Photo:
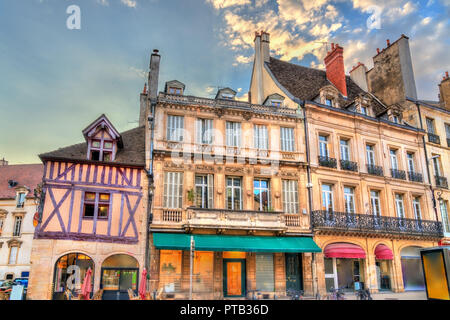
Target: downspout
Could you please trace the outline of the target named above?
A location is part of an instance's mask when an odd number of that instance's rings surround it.
[[[301,106],[303,110],[303,114],[305,141],[306,156],[307,166],[307,177],[308,185],[307,183],[308,199],[308,204],[310,220],[311,231],[313,234],[313,227],[312,204],[312,187],[310,165],[310,161],[309,138],[307,121],[306,110],[306,106],[305,101],[295,99],[297,103]],[[318,286],[316,276],[316,266],[315,253],[312,253],[312,258],[311,265],[312,263],[313,292],[313,296],[316,296],[318,292]]]
[[[430,184],[430,188],[432,196],[433,207],[435,212],[436,220],[437,221],[439,221],[438,216],[438,214],[436,206],[436,201],[430,173],[429,165],[429,161],[426,144],[425,135],[422,137],[424,148],[425,158],[429,184]],[[416,100],[416,104],[418,111],[421,129],[424,130],[423,125],[423,123],[421,115],[420,105]]]

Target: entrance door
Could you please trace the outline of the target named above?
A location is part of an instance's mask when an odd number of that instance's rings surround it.
[[[303,290],[302,271],[302,261],[301,254],[285,253],[286,261],[286,291],[293,290],[298,291]]]
[[[102,272],[101,287],[104,291],[103,300],[128,300],[128,289],[132,289],[136,294],[138,283],[138,275],[139,269],[112,268],[102,268]]]
[[[223,262],[224,266],[223,267],[224,272],[223,279],[223,288],[225,297],[244,297],[246,294],[246,288],[245,284],[246,280],[245,274],[245,259],[224,259]]]

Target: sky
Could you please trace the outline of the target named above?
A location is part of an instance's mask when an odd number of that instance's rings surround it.
[[[419,99],[438,100],[438,84],[446,71],[450,71],[450,0],[191,0],[0,0],[0,159],[4,157],[11,164],[40,163],[37,155],[83,141],[82,130],[104,112],[120,132],[136,127],[139,114],[139,95],[147,79],[150,53],[156,48],[161,53],[161,62],[159,90],[163,90],[165,81],[176,79],[186,84],[186,94],[213,98],[219,86],[237,89],[239,99],[246,99],[251,75],[254,33],[259,30],[270,32],[271,56],[309,67],[324,68],[323,59],[331,41],[344,47],[345,69],[347,73],[360,61],[370,68],[377,48],[386,48],[386,38],[393,42],[403,34],[409,37],[416,83]],[[66,11],[73,4],[80,9],[79,20],[73,20],[74,11]],[[67,28],[78,21],[80,29]]]

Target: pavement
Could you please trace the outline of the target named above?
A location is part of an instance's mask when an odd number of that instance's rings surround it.
[[[375,293],[371,295],[374,301],[375,300],[427,300],[426,292],[424,291],[407,291],[409,292],[395,293],[389,292]],[[345,299],[348,300],[357,300],[355,294],[350,293],[346,293],[345,295]]]

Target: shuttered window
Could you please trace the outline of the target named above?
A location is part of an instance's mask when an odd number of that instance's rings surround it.
[[[254,125],[254,147],[257,149],[264,150],[268,150],[268,133],[267,126],[261,125]]]
[[[240,147],[241,145],[241,124],[238,122],[233,122],[227,121],[226,124],[226,145],[230,147]]]
[[[294,150],[294,129],[292,128],[281,127],[281,133],[280,131],[281,139],[281,150],[284,151],[289,152],[293,152]]]
[[[299,211],[298,194],[298,185],[297,181],[293,180],[282,180],[283,203],[283,208],[284,212],[289,213],[298,213]]]
[[[209,119],[196,119],[196,143],[201,144],[212,144],[213,138],[213,120]]]
[[[182,208],[182,200],[183,178],[183,172],[165,172],[164,181],[164,208]]]
[[[274,262],[272,253],[256,253],[256,290],[274,292]]]
[[[179,142],[183,141],[184,118],[183,116],[178,116],[168,115],[167,122],[167,140],[174,141],[179,141]]]

